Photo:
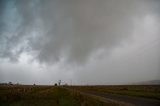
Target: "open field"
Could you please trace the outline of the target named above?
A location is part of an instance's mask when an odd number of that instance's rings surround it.
[[[110,86],[73,86],[70,88],[75,89],[82,91],[94,91],[104,93],[118,94],[130,96],[140,97],[147,98],[155,99],[160,100],[160,85],[114,85]]]
[[[159,106],[160,100],[160,86],[158,85],[150,86],[152,85],[131,85],[111,86],[63,86],[59,87],[55,86],[47,86],[19,85],[1,85],[0,88],[0,106],[120,106],[118,105],[125,106],[130,106],[140,104],[143,106]],[[145,99],[142,98],[148,98],[153,99],[151,100]],[[138,97],[143,97],[141,98],[143,99],[137,98]]]
[[[2,85],[4,86],[0,86],[0,106],[39,106],[104,106],[108,105],[109,106],[113,106],[117,104],[110,102],[104,102],[102,101],[98,98],[83,94],[80,93],[80,92],[68,89],[62,87],[44,86],[35,86],[13,85]]]

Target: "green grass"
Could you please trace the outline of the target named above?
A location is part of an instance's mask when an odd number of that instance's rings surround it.
[[[71,88],[73,88],[84,91],[93,91],[105,93],[121,94],[124,95],[133,96],[147,98],[157,99],[160,100],[160,85],[116,85],[118,86],[114,85],[116,86],[75,86]]]
[[[44,86],[0,86],[0,106],[106,106],[106,104],[106,103],[101,101],[96,98],[94,98],[90,96],[84,95],[76,91],[66,89],[62,87]],[[112,103],[107,103],[107,104],[111,104],[108,106],[112,106]]]

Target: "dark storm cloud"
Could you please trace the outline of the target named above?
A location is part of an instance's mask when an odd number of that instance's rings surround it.
[[[160,0],[2,0],[0,2],[0,75],[0,79],[8,81],[10,79],[15,81],[20,80],[27,83],[27,77],[32,75],[31,82],[36,79],[33,78],[36,77],[38,82],[48,81],[52,81],[52,75],[56,76],[54,80],[72,78],[78,82],[99,83],[106,83],[106,79],[110,83],[118,81],[131,81],[130,78],[134,81],[134,77],[138,81],[148,79],[159,78],[159,50],[158,46],[160,30],[160,11]],[[129,53],[130,50],[137,55],[143,46],[155,49],[150,49],[140,57],[136,56],[133,59]],[[19,61],[16,63],[12,63],[6,61],[6,58],[12,61]],[[29,59],[35,60],[34,61],[27,63]],[[41,70],[39,68],[44,66],[47,66]],[[129,78],[123,77],[125,73]],[[6,68],[9,64],[13,67]],[[155,42],[155,46],[151,47],[154,43]],[[13,68],[17,71],[12,71]],[[44,74],[47,77],[43,77]],[[129,59],[125,61],[128,57]]]
[[[12,52],[18,45],[22,45],[24,42],[28,42],[26,46],[32,50],[38,53],[36,57],[40,62],[53,63],[61,60],[62,58],[69,62],[78,62],[82,63],[88,60],[91,54],[99,49],[104,48],[109,52],[115,46],[119,45],[126,39],[130,37],[134,27],[133,18],[137,16],[144,16],[147,11],[156,9],[158,7],[153,7],[158,3],[152,3],[141,1],[141,2],[124,0],[120,1],[114,0],[110,1],[84,0],[79,1],[71,0],[64,1],[62,0],[54,0],[56,1],[49,0],[45,1],[37,0],[15,0],[11,7],[6,7],[6,9],[9,9],[9,13],[4,14],[12,14],[9,19],[11,19],[14,17],[20,20],[18,25],[14,21],[5,22],[5,24],[13,24],[12,27],[8,27],[11,29],[16,26],[10,34],[8,38],[4,38],[7,36],[3,33],[8,32],[5,30],[1,31],[1,35],[4,48],[1,52],[1,57],[14,57]],[[25,47],[21,47],[14,55],[23,52]],[[2,15],[4,17],[8,17],[3,14]],[[153,5],[151,6],[145,6],[147,5]],[[14,7],[15,11],[12,10]]]
[[[18,60],[20,54],[25,51],[29,51],[27,50],[31,47],[28,46],[29,38],[33,37],[32,36],[32,31],[34,23],[33,24],[34,20],[32,19],[31,18],[32,24],[29,24],[29,19],[28,17],[27,23],[25,18],[26,16],[32,17],[32,14],[27,14],[26,12],[24,13],[27,15],[22,14],[24,12],[21,12],[19,6],[22,6],[19,4],[17,4],[18,1],[11,0],[7,1],[6,0],[2,2],[1,5],[3,5],[2,13],[0,17],[1,17],[0,24],[1,29],[0,30],[0,45],[1,43],[0,52],[0,57],[3,58],[8,58],[13,61],[17,61],[17,58]],[[30,9],[34,9],[27,6],[27,3],[24,4]],[[23,7],[25,8],[24,5]]]
[[[44,6],[41,11],[43,16],[41,16],[44,27],[44,36],[41,37],[45,43],[41,45],[41,43],[35,43],[37,44],[32,47],[39,51],[40,49],[40,53],[37,58],[41,60],[39,61],[46,61],[50,62],[61,59],[61,55],[65,57],[66,57],[67,61],[74,62],[80,62],[82,63],[86,61],[91,54],[93,52],[100,48],[107,48],[108,50],[114,46],[115,45],[120,43],[123,38],[129,35],[130,35],[130,30],[131,30],[133,26],[132,21],[129,14],[124,11],[127,8],[120,8],[116,5],[123,5],[122,3],[120,4],[112,2],[104,2],[106,1],[100,2],[95,1],[91,0],[93,1],[75,1],[63,2],[59,1],[55,2],[47,2],[42,5]],[[126,32],[125,28],[129,29]],[[116,8],[114,8],[114,4]]]
[[[2,44],[1,57],[13,57],[16,59],[21,52],[23,52],[26,47],[22,47],[14,54],[13,52],[17,45],[21,45],[25,42],[29,42],[25,46],[29,46],[33,51],[37,51],[38,53],[36,57],[40,62],[52,63],[53,62],[59,61],[63,58],[68,61],[73,62],[85,62],[93,52],[101,48],[107,49],[108,52],[115,46],[120,44],[122,41],[130,36],[133,30],[134,23],[133,22],[133,18],[137,16],[145,15],[146,11],[155,8],[145,7],[147,6],[142,4],[147,2],[125,1],[127,0],[117,1],[114,0],[110,1],[84,0],[80,1],[75,1],[70,0],[66,1],[58,0],[53,1],[49,0],[45,1],[35,0],[20,0],[22,1],[17,0],[5,3],[5,6],[1,6],[3,7],[1,16],[4,17],[4,22],[0,22],[8,25],[5,30],[1,30],[1,40]],[[21,21],[16,21],[20,24],[17,24],[15,21],[16,18]],[[3,12],[8,9],[8,13],[3,13]],[[1,28],[5,25],[1,24]],[[8,36],[6,34],[8,30]],[[155,5],[154,3],[150,5]],[[8,21],[5,19],[7,17]],[[14,29],[10,30],[7,29]]]

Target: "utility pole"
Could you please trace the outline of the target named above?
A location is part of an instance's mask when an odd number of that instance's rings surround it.
[[[61,80],[59,80],[58,83],[59,87],[61,84]]]
[[[72,87],[72,78],[70,81]]]

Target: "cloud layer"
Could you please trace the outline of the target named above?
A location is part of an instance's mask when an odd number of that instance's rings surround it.
[[[134,67],[139,67],[139,68],[135,70],[140,70],[140,67],[138,64],[134,66],[133,63],[127,64],[124,62],[121,67],[119,65],[121,61],[115,60],[109,69],[108,69],[110,62],[119,56],[126,54],[126,58],[131,57],[127,53],[131,47],[133,51],[140,47],[144,48],[144,45],[148,46],[152,41],[159,42],[159,40],[155,41],[155,39],[159,39],[159,33],[160,25],[158,25],[160,16],[159,10],[160,8],[160,2],[157,0],[150,1],[142,0],[138,1],[118,0],[105,0],[107,1],[99,0],[101,1],[93,0],[65,0],[67,1],[59,0],[15,0],[11,1],[1,1],[0,6],[0,58],[2,62],[6,59],[13,62],[20,62],[22,56],[26,54],[31,57],[32,62],[36,61],[40,66],[44,64],[49,67],[51,66],[60,67],[54,70],[64,70],[68,76],[77,77],[77,82],[81,80],[80,78],[84,75],[82,70],[91,70],[94,66],[96,70],[118,70],[118,68],[114,69],[115,66],[120,67],[121,70],[126,70],[121,73],[126,73],[129,68],[133,66],[132,70],[134,70]],[[94,75],[100,72],[99,77],[104,77],[100,80],[105,79],[105,73],[110,73],[107,71],[93,71]],[[143,64],[152,64],[150,63],[143,63],[146,57],[144,57],[141,64],[144,68],[141,69],[144,70],[148,67]],[[158,53],[157,48],[152,51],[154,55],[156,51],[156,57],[159,57]],[[155,61],[157,65],[160,62],[154,58],[151,58],[152,62]],[[91,78],[86,76],[87,82],[89,79],[95,81]],[[154,69],[156,74],[158,69],[152,68],[150,70]],[[87,71],[86,75],[93,72]],[[74,71],[76,70],[81,70],[76,73]],[[1,70],[10,70],[4,68]],[[119,76],[115,81],[119,80]],[[43,69],[46,70],[53,70],[51,69]],[[103,63],[99,62],[101,59]],[[150,76],[150,73],[146,74]],[[92,64],[91,66],[88,64]]]

